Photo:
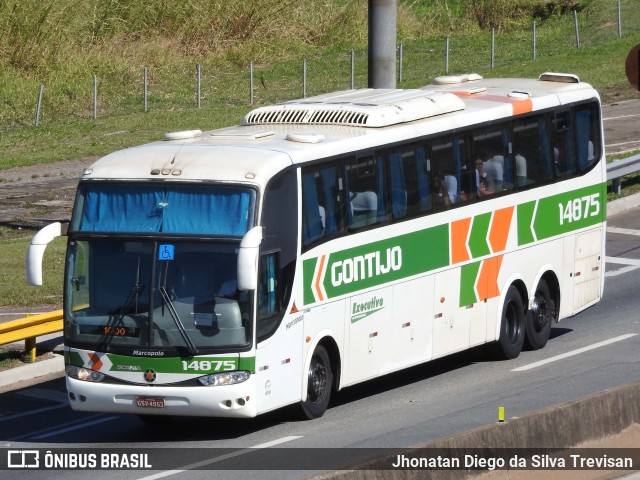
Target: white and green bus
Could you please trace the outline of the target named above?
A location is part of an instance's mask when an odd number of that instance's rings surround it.
[[[585,309],[601,299],[604,277],[606,175],[599,95],[574,75],[547,72],[536,79],[483,79],[476,74],[442,77],[421,89],[363,89],[338,92],[254,109],[237,126],[206,132],[197,130],[168,133],[163,141],[115,152],[95,162],[81,177],[70,224],[51,224],[35,235],[27,257],[28,282],[41,283],[43,250],[52,237],[68,235],[64,289],[64,346],[69,401],[74,410],[138,414],[147,421],[169,416],[250,417],[295,403],[309,419],[324,415],[332,391],[483,344],[505,359],[517,357],[523,348],[542,349],[549,338],[551,324]]]

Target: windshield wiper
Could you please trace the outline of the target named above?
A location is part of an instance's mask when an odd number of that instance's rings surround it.
[[[116,327],[121,326],[125,326],[123,321],[124,317],[135,302],[136,306],[136,312],[137,314],[139,296],[145,288],[144,284],[139,283],[139,274],[125,301],[119,309],[116,314],[111,316],[107,324],[107,333],[104,340],[100,342],[100,348],[104,350],[106,349],[115,335]]]
[[[167,291],[165,286],[160,286],[158,289],[165,304],[180,334],[187,345],[188,350],[191,355],[195,355],[199,352],[195,345],[190,338],[181,320]]]

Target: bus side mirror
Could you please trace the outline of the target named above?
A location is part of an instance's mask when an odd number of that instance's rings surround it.
[[[37,286],[42,286],[42,262],[44,253],[47,246],[52,240],[60,236],[66,236],[68,229],[68,223],[55,222],[44,227],[36,233],[32,239],[28,248],[26,260],[26,285]]]
[[[255,290],[257,287],[257,268],[259,251],[259,247],[262,240],[262,227],[256,226],[251,229],[246,233],[241,242],[238,257],[237,266],[238,290]]]

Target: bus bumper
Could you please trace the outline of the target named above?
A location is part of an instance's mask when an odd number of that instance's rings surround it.
[[[240,384],[224,386],[181,386],[169,385],[165,386],[129,385],[88,382],[66,377],[66,384],[70,406],[73,410],[125,414],[150,415],[228,417],[251,418],[257,415],[255,387],[255,376],[251,375],[248,380]]]

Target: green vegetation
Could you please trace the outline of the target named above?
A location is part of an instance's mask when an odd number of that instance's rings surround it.
[[[64,255],[66,244],[66,238],[58,238],[49,244],[45,253],[43,264],[43,287],[37,287],[25,286],[25,265],[27,248],[34,232],[26,230],[15,230],[0,226],[0,269],[3,273],[3,279],[0,283],[0,306],[7,306],[20,307],[24,306],[57,305],[62,303],[62,285],[64,269]]]
[[[209,129],[238,122],[249,109],[249,63],[254,63],[254,104],[260,105],[302,96],[302,59],[307,58],[307,96],[350,87],[350,50],[355,50],[355,87],[367,86],[367,2],[355,0],[255,0],[247,3],[227,0],[142,1],[135,0],[0,0],[0,171],[11,167],[99,156],[115,150],[161,138],[165,131],[196,128]],[[617,36],[617,2],[613,0],[398,0],[398,39],[403,45],[403,76],[397,87],[410,88],[427,85],[435,76],[445,74],[445,38],[450,37],[450,73],[473,71],[489,77],[535,77],[545,71],[571,71],[598,88],[606,102],[640,97],[628,84],[624,72],[624,58],[637,41],[640,30],[640,11],[635,0],[622,0],[623,38]],[[0,305],[60,304],[64,240],[58,239],[46,249],[44,288],[24,287],[24,255],[32,232],[14,232],[0,229],[0,269],[5,272],[0,288]],[[196,64],[202,66],[202,109],[196,109]],[[37,95],[41,84],[45,86],[39,127],[34,126]],[[93,121],[93,74],[98,78],[98,119]],[[143,70],[148,67],[148,112],[143,108]],[[573,10],[577,10],[580,28],[580,49],[576,49]],[[496,32],[495,65],[491,69],[491,28]],[[532,25],[536,20],[536,60],[532,51]]]
[[[0,348],[0,371],[18,366],[27,363],[31,362],[29,355],[23,351],[7,348]]]
[[[302,59],[307,58],[307,95],[350,87],[350,50],[355,50],[355,87],[367,86],[367,3],[355,0],[264,1],[186,0],[178,6],[169,1],[152,2],[115,0],[11,0],[0,2],[0,168],[103,155],[117,149],[160,138],[165,131],[186,128],[208,129],[237,122],[249,108],[249,63],[254,65],[254,103],[260,105],[302,96]],[[549,70],[573,72],[598,87],[606,101],[639,97],[626,81],[623,63],[640,30],[640,11],[633,0],[622,0],[623,38],[617,37],[617,4],[615,0],[398,0],[398,38],[403,44],[403,77],[398,87],[421,87],[445,71],[445,37],[450,36],[450,73],[475,71],[486,76],[535,76]],[[45,85],[39,127],[33,126],[39,85]],[[196,64],[202,66],[201,109],[196,108]],[[143,67],[148,67],[148,113],[143,110]],[[93,121],[93,74],[98,78],[98,119]],[[574,7],[579,13],[581,48],[576,50],[573,14]],[[491,27],[496,29],[495,66],[491,68]],[[536,60],[532,54],[532,24],[535,19],[537,28]]]

